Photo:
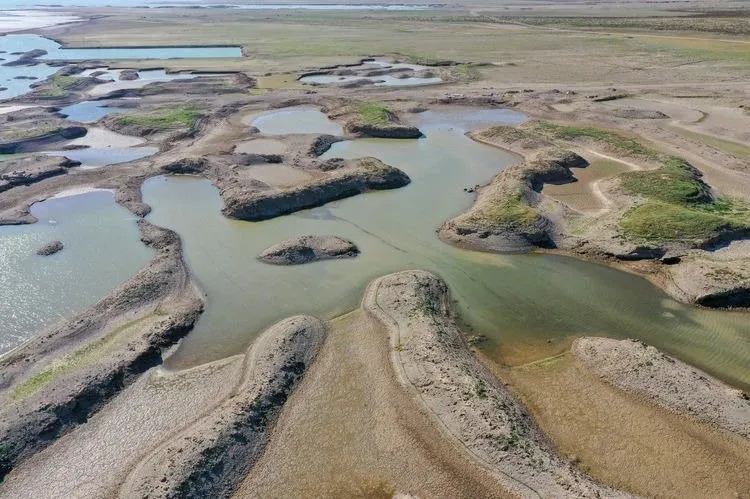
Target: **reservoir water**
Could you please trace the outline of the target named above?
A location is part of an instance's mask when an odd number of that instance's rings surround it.
[[[114,202],[113,193],[102,191],[50,199],[32,206],[32,214],[40,220],[36,224],[0,227],[0,351],[0,355],[17,346],[42,328],[84,310],[95,303],[135,273],[150,259],[152,252],[141,243],[134,216]],[[62,240],[65,249],[51,256],[44,257],[34,254],[41,246],[53,240]]]
[[[36,49],[47,50],[47,54],[39,58],[40,61],[49,60],[77,61],[92,60],[161,59],[184,58],[227,58],[242,57],[241,48],[236,46],[218,47],[157,47],[135,48],[64,48],[53,40],[35,34],[14,34],[0,37],[0,59],[0,88],[6,88],[0,92],[0,100],[15,97],[27,93],[34,82],[46,79],[54,74],[60,68],[52,67],[42,62],[32,66],[7,66],[1,65],[17,60],[21,53]],[[182,75],[163,79],[173,79],[194,76]],[[128,83],[132,85],[141,85],[146,83]]]
[[[185,367],[242,351],[268,325],[291,314],[311,313],[327,319],[357,306],[368,280],[387,273],[413,267],[438,272],[448,283],[464,321],[473,333],[488,337],[482,349],[498,363],[521,364],[560,352],[572,337],[587,335],[639,338],[743,388],[750,387],[750,322],[747,314],[704,310],[679,304],[645,280],[623,272],[571,258],[551,255],[497,255],[458,250],[439,241],[435,231],[444,220],[466,209],[473,200],[461,187],[487,182],[494,174],[518,160],[506,152],[473,142],[463,135],[467,128],[478,123],[469,115],[424,113],[419,124],[427,137],[417,140],[368,139],[336,143],[324,157],[374,156],[409,173],[412,183],[404,188],[365,194],[292,215],[254,223],[226,219],[220,214],[221,202],[216,189],[206,180],[193,177],[156,177],[144,183],[144,201],[154,207],[149,221],[176,230],[182,236],[188,263],[207,297],[207,309],[197,326],[168,361],[170,367]],[[356,259],[321,262],[303,266],[281,267],[262,264],[254,258],[264,248],[294,236],[309,233],[341,235],[354,241],[363,252]],[[265,116],[265,132],[295,121],[294,110]],[[505,111],[493,116],[516,122],[518,117]]]

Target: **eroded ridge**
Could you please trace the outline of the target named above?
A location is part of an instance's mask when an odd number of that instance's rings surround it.
[[[475,458],[492,470],[510,491],[522,497],[626,497],[629,495],[599,485],[555,453],[527,411],[471,353],[452,317],[447,286],[439,277],[424,271],[405,271],[379,278],[370,284],[363,300],[363,308],[383,323],[389,332],[392,349],[391,359],[400,381],[441,424],[447,435],[460,441]]]
[[[53,442],[60,436],[84,422],[139,375],[162,361],[162,353],[190,331],[203,309],[203,303],[191,283],[187,268],[183,260],[180,240],[176,233],[141,220],[139,224],[144,242],[155,249],[155,256],[144,268],[101,301],[86,311],[50,328],[0,360],[0,398],[3,406],[0,412],[0,439],[3,445],[0,455],[0,479],[20,462]]]
[[[663,353],[657,349],[635,340],[620,340],[587,337],[578,339],[573,343],[572,350],[576,358],[590,370],[617,388],[643,397],[673,412],[716,426],[750,439],[750,398],[740,390],[729,386],[708,374]]]
[[[270,328],[255,342],[246,355],[243,379],[230,397],[209,414],[158,448],[132,472],[121,490],[121,496],[128,497],[227,497],[233,492],[258,459],[268,441],[269,433],[288,397],[295,388],[314,359],[326,335],[326,326],[319,320],[310,316],[296,316],[281,321]]]

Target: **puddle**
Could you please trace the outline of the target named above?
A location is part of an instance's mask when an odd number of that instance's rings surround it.
[[[86,124],[93,123],[110,114],[125,112],[125,108],[110,106],[110,101],[104,99],[99,101],[85,101],[61,108],[60,113],[70,120]]]
[[[324,74],[305,76],[298,80],[303,83],[325,85],[339,85],[362,81],[367,81],[376,86],[407,86],[430,85],[441,83],[442,79],[438,77],[421,77],[409,76],[416,72],[431,69],[427,67],[413,64],[393,63],[382,60],[374,60],[355,66],[338,68],[339,70],[352,71],[356,73],[343,75],[329,74]],[[393,74],[369,75],[367,73],[386,69],[397,70]]]
[[[304,108],[291,108],[280,111],[273,111],[262,115],[249,118],[249,124],[258,128],[263,134],[270,135],[303,134],[319,134],[342,135],[343,131],[342,127],[336,123],[328,119],[326,115],[316,109]]]

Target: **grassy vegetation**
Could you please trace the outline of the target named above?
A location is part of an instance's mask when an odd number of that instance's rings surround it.
[[[541,217],[539,213],[522,201],[519,197],[512,196],[498,203],[483,207],[478,215],[471,216],[471,221],[480,225],[486,225],[507,230],[515,230],[529,228],[539,221]]]
[[[663,154],[642,144],[639,140],[611,130],[585,126],[570,126],[543,121],[536,124],[533,129],[544,136],[554,140],[574,141],[581,138],[590,139],[606,146],[623,155],[643,159],[661,165],[654,170],[630,171],[620,174],[620,186],[625,192],[644,198],[646,202],[627,211],[620,222],[622,233],[631,240],[643,242],[697,241],[706,240],[721,230],[750,228],[750,211],[745,203],[726,199],[713,199],[709,186],[704,183],[698,171],[684,160],[678,157]]]
[[[596,127],[563,125],[554,123],[547,121],[540,121],[533,126],[534,130],[552,139],[567,140],[575,141],[576,139],[585,138],[596,140],[610,147],[618,152],[626,155],[640,157],[648,159],[658,159],[659,153],[649,148],[644,146],[636,139],[614,131]]]
[[[479,70],[476,65],[470,64],[459,64],[452,67],[451,72],[454,78],[459,81],[464,82],[473,81],[481,78],[481,74]]]
[[[156,130],[166,130],[178,128],[188,128],[194,125],[198,119],[202,116],[201,111],[198,107],[192,106],[186,106],[174,108],[156,110],[147,114],[128,114],[117,117],[118,122],[124,126],[136,126]]]
[[[650,201],[628,211],[621,221],[621,227],[625,234],[640,239],[656,241],[702,240],[723,229],[744,228],[750,228],[747,220],[736,220],[732,217],[717,215],[708,210],[691,208],[657,201]]]
[[[16,388],[13,395],[16,400],[22,399],[32,394],[47,385],[58,377],[80,367],[92,364],[101,356],[102,352],[128,337],[136,328],[143,327],[146,322],[154,319],[154,314],[148,314],[144,316],[127,323],[113,330],[104,337],[76,351],[58,363],[39,372],[30,377]]]
[[[63,96],[70,90],[74,88],[80,83],[81,79],[76,77],[63,75],[57,75],[50,78],[45,82],[45,86],[40,89],[35,94],[40,97],[50,97],[50,98]]]
[[[693,241],[704,240],[722,230],[750,228],[750,210],[745,203],[724,198],[713,199],[708,186],[701,180],[696,171],[680,158],[671,157],[666,160],[661,168],[650,171],[628,172],[621,175],[621,187],[627,192],[644,197],[648,202],[631,209],[622,217],[621,226],[624,234],[632,239],[658,242],[673,241]]]
[[[700,178],[692,167],[680,158],[673,157],[666,160],[661,168],[649,171],[633,171],[624,173],[620,176],[622,188],[629,193],[639,195],[649,199],[686,206],[702,203],[711,203],[712,199],[709,188]]]
[[[0,131],[0,140],[10,141],[14,141],[33,138],[36,137],[41,137],[58,132],[60,128],[56,126],[45,125],[33,128],[10,128]]]
[[[500,139],[505,142],[514,142],[531,139],[536,139],[537,137],[533,134],[527,131],[513,126],[501,125],[491,127],[482,130],[477,133],[478,138],[491,141],[494,139]]]
[[[378,102],[359,102],[357,106],[356,110],[361,122],[372,125],[380,126],[387,125],[391,120],[392,112],[384,103]]]
[[[628,29],[662,31],[676,31],[680,32],[691,31],[731,34],[737,35],[744,34],[750,34],[750,19],[744,16],[735,16],[733,17],[601,17],[549,17],[523,18],[523,23],[538,25],[552,25],[585,28]]]

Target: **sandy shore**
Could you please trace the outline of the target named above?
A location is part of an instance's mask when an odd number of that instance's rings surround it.
[[[370,284],[363,300],[364,309],[382,322],[390,337],[392,363],[398,380],[440,424],[445,435],[460,442],[473,457],[491,470],[507,490],[520,497],[557,496],[592,497],[630,497],[624,493],[599,485],[556,454],[527,411],[470,352],[463,336],[451,318],[450,300],[445,283],[436,276],[422,271],[405,271],[380,278]]]

